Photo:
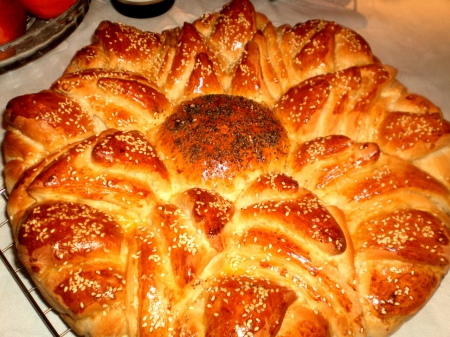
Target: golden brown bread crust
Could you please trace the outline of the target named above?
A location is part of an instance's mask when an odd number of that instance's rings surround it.
[[[5,180],[9,194],[8,211],[20,259],[43,294],[78,334],[94,336],[388,336],[427,302],[448,270],[450,255],[450,124],[435,105],[423,97],[411,93],[395,79],[396,70],[379,62],[362,36],[335,23],[321,20],[276,27],[248,1],[234,1],[224,6],[223,10],[158,34],[107,21],[100,23],[91,43],[76,54],[64,75],[47,90],[14,98],[8,104],[5,118],[8,128],[3,144],[5,159]]]

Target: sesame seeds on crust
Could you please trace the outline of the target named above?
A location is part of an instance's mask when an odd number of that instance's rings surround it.
[[[395,80],[395,71],[374,57],[366,41],[354,31],[326,20],[312,20],[298,25],[275,27],[247,1],[232,1],[220,11],[162,33],[145,32],[122,24],[102,21],[91,44],[77,54],[64,75],[47,91],[17,98],[8,106],[5,157],[10,202],[7,208],[16,230],[20,257],[57,309],[66,312],[78,332],[96,335],[85,326],[116,326],[120,334],[201,335],[298,333],[310,326],[324,334],[364,336],[396,328],[427,301],[449,268],[448,212],[450,208],[448,175],[438,176],[426,169],[428,156],[445,168],[448,126],[435,106],[408,91]],[[428,200],[428,207],[399,202],[400,198]],[[423,280],[429,289],[420,289]],[[421,169],[414,165],[421,159]]]

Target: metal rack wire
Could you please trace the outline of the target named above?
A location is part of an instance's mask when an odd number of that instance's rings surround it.
[[[38,293],[35,286],[29,278],[28,274],[24,267],[15,258],[15,247],[13,242],[12,242],[1,249],[0,254],[0,258],[3,262],[6,268],[36,312],[48,329],[51,335],[55,337],[63,337],[76,336],[67,326],[58,314],[51,308],[47,306]],[[9,231],[9,220],[5,220],[0,223],[0,230]],[[1,189],[0,192],[2,198],[7,201],[8,197],[5,189]]]

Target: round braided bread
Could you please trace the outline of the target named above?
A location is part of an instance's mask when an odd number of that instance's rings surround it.
[[[3,145],[5,160],[5,182],[10,195],[7,208],[19,257],[47,301],[61,314],[78,335],[94,336],[389,336],[426,303],[448,271],[450,254],[450,123],[444,119],[439,108],[422,96],[410,93],[397,79],[395,69],[380,62],[360,35],[336,23],[320,20],[276,27],[247,0],[233,0],[220,11],[158,34],[107,21],[100,23],[91,43],[76,54],[64,74],[49,89],[14,98],[8,103],[5,119],[8,126]]]

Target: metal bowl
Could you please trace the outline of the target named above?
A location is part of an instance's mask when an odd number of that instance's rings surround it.
[[[69,9],[54,19],[44,20],[29,16],[25,35],[5,44],[0,44],[0,74],[16,69],[42,56],[57,46],[73,32],[83,20],[89,8],[90,0],[79,0]]]

